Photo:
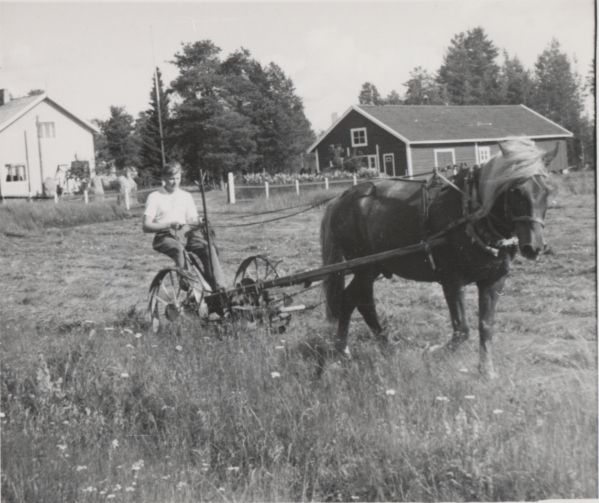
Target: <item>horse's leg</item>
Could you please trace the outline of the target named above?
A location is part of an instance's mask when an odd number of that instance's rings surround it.
[[[483,375],[492,379],[497,378],[497,374],[494,370],[491,351],[491,343],[493,335],[494,319],[497,302],[504,286],[507,275],[498,280],[485,282],[483,281],[477,283],[479,294],[479,327],[480,353],[479,372]]]
[[[453,330],[452,337],[445,347],[452,351],[456,350],[462,342],[468,339],[469,335],[469,327],[466,318],[464,285],[460,282],[456,280],[450,281],[442,283],[445,298],[450,312]]]
[[[347,346],[348,342],[349,328],[350,318],[356,306],[364,318],[369,327],[378,335],[383,332],[379,324],[374,310],[374,302],[372,298],[373,284],[372,274],[356,273],[350,283],[344,290],[342,295],[341,310],[338,325],[337,338],[335,346],[338,352],[349,353]],[[370,292],[370,300],[373,310],[369,309],[369,300],[364,298],[364,291]]]
[[[388,338],[383,334],[383,330],[378,320],[373,293],[373,284],[378,274],[373,272],[367,275],[361,276],[360,287],[359,285],[358,294],[360,297],[357,305],[357,309],[363,317],[365,322],[377,338],[386,343]]]

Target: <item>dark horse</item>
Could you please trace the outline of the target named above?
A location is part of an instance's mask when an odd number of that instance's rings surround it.
[[[470,335],[466,319],[464,286],[475,282],[479,292],[480,373],[495,378],[490,345],[493,333],[495,309],[517,248],[525,258],[533,260],[544,250],[543,229],[549,191],[545,182],[547,174],[546,167],[557,154],[558,144],[548,153],[540,149],[529,139],[517,138],[500,143],[500,152],[480,168],[462,171],[447,183],[425,185],[411,181],[379,180],[362,183],[346,191],[327,207],[321,226],[321,245],[324,266],[331,264],[420,243],[434,237],[444,237],[445,242],[427,250],[353,269],[353,278],[346,289],[344,274],[330,274],[324,283],[328,319],[338,321],[336,350],[347,353],[349,320],[356,306],[373,333],[386,340],[377,317],[373,296],[373,281],[382,274],[389,279],[393,274],[416,281],[439,282],[442,286],[451,317],[453,334],[446,347],[453,351]]]

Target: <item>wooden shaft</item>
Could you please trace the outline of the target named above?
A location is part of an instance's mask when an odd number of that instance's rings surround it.
[[[371,264],[425,250],[430,247],[437,246],[445,242],[445,238],[439,238],[402,248],[392,250],[333,264],[316,269],[308,271],[253,284],[229,290],[226,293],[230,294],[243,293],[272,288],[290,286],[324,279],[327,275],[342,272],[348,272],[352,269]],[[207,298],[221,294],[213,294],[205,296]]]
[[[208,248],[208,273],[211,280],[210,283],[214,283],[214,277],[212,265],[212,251],[210,231],[208,218],[207,213],[207,207],[205,197],[203,181],[203,173],[200,168],[200,184],[199,182],[201,192],[205,223],[206,227],[206,236]],[[213,287],[216,285],[212,285]]]

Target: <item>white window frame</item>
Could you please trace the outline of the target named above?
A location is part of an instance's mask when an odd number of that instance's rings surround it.
[[[12,183],[27,182],[27,173],[25,164],[6,164],[5,167],[7,171],[5,178],[6,183]],[[10,180],[7,178],[11,178]]]
[[[367,146],[368,144],[367,135],[367,131],[365,127],[363,128],[356,128],[350,129],[352,147],[360,147]],[[362,133],[363,132],[364,137],[364,141],[363,143],[359,143],[354,140],[356,140],[355,135],[356,134]]]
[[[378,169],[378,159],[376,155],[369,155],[365,157],[367,157],[367,162],[369,170],[370,169]]]
[[[439,168],[437,154],[440,153],[446,153],[450,152],[452,155],[452,166],[456,164],[455,155],[455,149],[451,148],[447,149],[434,149],[435,165],[436,168]],[[444,168],[447,166],[441,166]]]
[[[478,164],[480,165],[487,162],[491,159],[491,150],[490,146],[479,146],[478,149]],[[485,152],[486,156],[483,160],[483,153]]]
[[[39,138],[56,138],[55,126],[55,122],[38,122],[38,134]]]

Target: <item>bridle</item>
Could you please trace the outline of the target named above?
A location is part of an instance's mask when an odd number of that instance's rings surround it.
[[[508,198],[509,192],[511,192],[515,189],[513,188],[505,192],[504,203],[504,211],[509,223],[521,221],[537,223],[541,225],[544,229],[545,225],[544,219],[538,217],[526,215],[518,216],[514,215],[510,208],[508,204]],[[536,180],[536,176],[540,175],[536,175],[531,179],[540,186],[541,184]]]

